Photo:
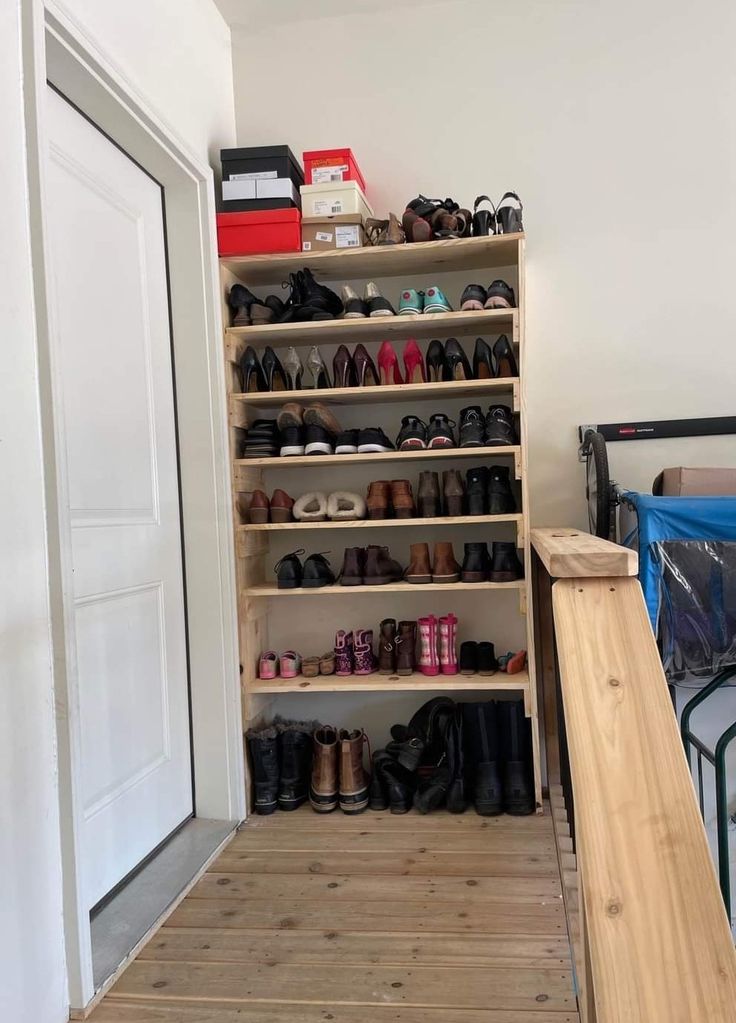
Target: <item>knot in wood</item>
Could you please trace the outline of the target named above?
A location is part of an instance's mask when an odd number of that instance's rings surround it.
[[[622,908],[620,901],[616,899],[612,899],[608,901],[606,908],[607,915],[614,917],[620,915]]]
[[[617,687],[621,686],[621,681],[615,677],[611,677],[610,679],[609,677],[609,685],[613,687]]]

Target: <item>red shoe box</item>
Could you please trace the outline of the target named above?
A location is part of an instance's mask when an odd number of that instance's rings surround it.
[[[305,184],[309,185],[339,181],[356,181],[362,191],[366,192],[365,182],[356,160],[350,148],[341,148],[337,149],[304,152],[303,157]]]
[[[233,256],[296,252],[301,252],[301,212],[294,208],[217,214],[218,251],[220,256]]]

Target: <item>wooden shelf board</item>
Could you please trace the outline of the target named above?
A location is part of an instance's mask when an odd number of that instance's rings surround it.
[[[272,323],[263,325],[226,328],[226,353],[229,361],[237,361],[239,352],[247,345],[269,344],[274,347],[375,341],[391,338],[429,338],[471,334],[511,334],[514,341],[518,340],[517,309],[496,309],[490,310],[437,313],[415,316],[391,316],[288,323]]]
[[[338,583],[330,586],[314,588],[279,589],[275,584],[260,584],[252,586],[243,591],[243,596],[248,599],[252,598],[291,597],[347,597],[353,595],[363,595],[387,593],[406,593],[473,590],[478,592],[523,590],[525,586],[525,579],[499,583],[490,582],[476,583],[441,583],[413,584],[403,581],[375,585],[343,586]]]
[[[238,532],[285,531],[325,529],[367,529],[391,527],[415,527],[453,526],[460,525],[470,528],[481,525],[508,523],[521,524],[523,516],[519,514],[471,516],[449,516],[417,518],[372,520],[368,519],[333,521],[304,521],[283,523],[245,524],[237,526]]]
[[[276,467],[287,468],[303,466],[315,467],[320,466],[398,462],[413,460],[426,461],[471,458],[485,460],[492,458],[512,457],[519,460],[521,448],[517,446],[506,446],[466,448],[441,448],[429,450],[409,451],[395,451],[363,454],[329,455],[309,455],[285,457],[246,458],[234,460],[233,465],[256,468]]]
[[[252,679],[245,684],[251,693],[273,694],[299,692],[339,693],[344,692],[436,691],[441,690],[464,691],[526,691],[529,687],[529,677],[526,669],[512,676],[499,671],[491,677],[477,675],[427,676],[417,672],[407,676],[373,674],[366,676],[319,676],[311,678],[298,677],[293,679],[279,679],[270,680]]]
[[[274,254],[221,258],[221,265],[248,284],[281,283],[289,274],[308,267],[319,280],[340,280],[431,273],[441,273],[465,270],[515,266],[519,258],[519,241],[525,237],[522,233],[478,238],[448,240],[311,253]]]
[[[519,393],[519,378],[504,377],[491,379],[451,381],[432,383],[389,385],[369,387],[328,388],[296,391],[235,393],[231,395],[233,401],[246,403],[258,408],[279,407],[289,400],[305,404],[318,400],[326,404],[344,405],[390,403],[460,397],[467,397],[482,400],[483,396],[493,394],[494,401],[498,392]]]

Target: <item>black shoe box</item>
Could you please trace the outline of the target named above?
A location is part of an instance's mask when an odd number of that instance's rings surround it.
[[[220,212],[245,212],[255,210],[263,210],[301,208],[299,189],[304,183],[304,176],[302,168],[288,145],[249,147],[221,150],[222,181],[232,182],[239,180],[251,182],[258,188],[258,182],[272,181],[276,179],[290,180],[295,189],[296,197],[261,197],[233,199],[221,199]]]

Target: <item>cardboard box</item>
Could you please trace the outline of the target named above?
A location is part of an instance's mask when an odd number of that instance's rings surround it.
[[[654,495],[691,497],[694,496],[736,496],[736,468],[707,468],[671,467],[663,470],[654,481],[652,490]]]
[[[368,203],[364,194],[355,180],[320,184],[304,185],[300,187],[303,215],[310,218],[346,214],[359,215],[363,220],[374,215],[372,209]]]
[[[348,212],[332,216],[302,217],[302,252],[316,252],[361,247],[366,243],[362,217]]]

